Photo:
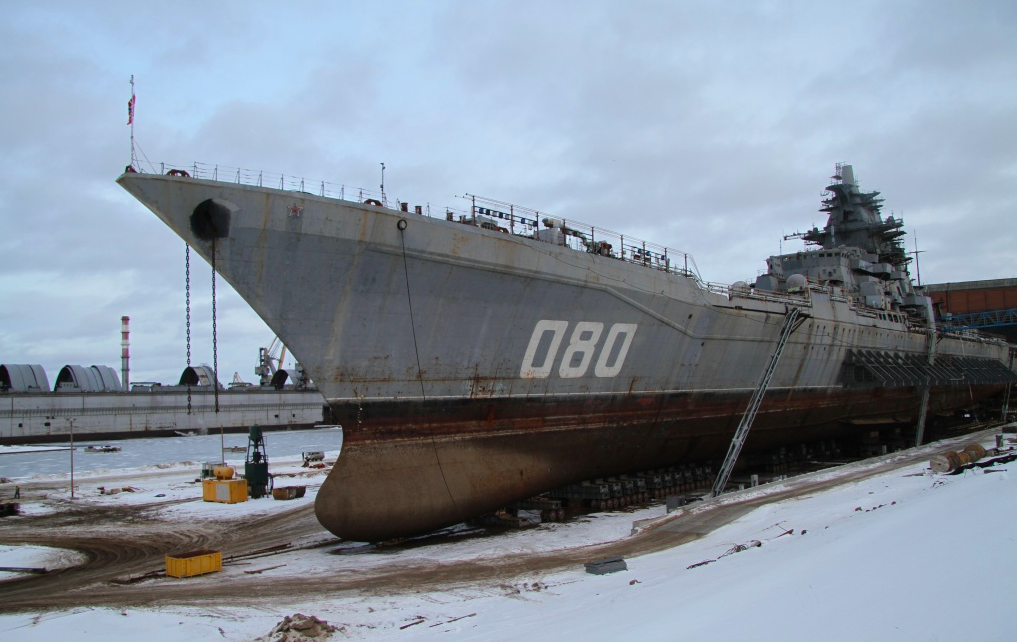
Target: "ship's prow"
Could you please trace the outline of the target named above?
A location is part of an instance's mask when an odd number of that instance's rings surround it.
[[[153,213],[183,239],[188,240],[190,234],[187,212],[178,207],[184,200],[179,192],[186,187],[181,181],[175,181],[173,177],[156,174],[150,174],[128,171],[116,178],[117,183]]]

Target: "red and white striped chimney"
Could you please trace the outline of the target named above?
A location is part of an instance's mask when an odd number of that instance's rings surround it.
[[[125,391],[130,391],[129,380],[129,316],[123,316],[121,320],[122,322],[122,353],[121,357],[122,361],[122,384]]]

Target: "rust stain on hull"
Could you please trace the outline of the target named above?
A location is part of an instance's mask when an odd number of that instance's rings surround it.
[[[460,522],[519,500],[574,481],[723,456],[747,401],[747,394],[674,395],[646,403],[653,395],[587,399],[583,401],[461,400],[413,404],[409,402],[365,403],[361,408],[332,405],[333,417],[345,426],[343,452],[318,494],[314,510],[322,525],[341,538],[358,541],[378,541],[425,532]],[[833,389],[814,393],[768,396],[760,411],[746,449],[751,450],[847,434],[861,430],[846,420],[917,417],[920,393],[912,388],[855,390]],[[962,407],[971,403],[968,389],[944,387],[933,391],[933,411]],[[985,387],[980,394],[988,397],[994,390]]]

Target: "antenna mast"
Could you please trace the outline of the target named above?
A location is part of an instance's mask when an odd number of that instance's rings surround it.
[[[132,169],[135,165],[136,158],[134,136],[134,122],[135,104],[136,102],[134,77],[132,73],[130,80],[131,88],[131,97],[128,103],[128,124],[131,128],[130,132],[131,148],[131,165]]]
[[[926,252],[923,250],[919,250],[917,240],[917,232],[914,232],[913,235],[915,250],[909,253],[915,255],[915,264],[918,283],[918,287],[921,287],[922,283],[921,282],[920,271],[919,254]]]

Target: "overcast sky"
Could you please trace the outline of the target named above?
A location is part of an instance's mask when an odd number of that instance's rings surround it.
[[[414,203],[463,206],[454,196],[469,191],[658,242],[693,254],[704,279],[720,282],[754,279],[786,233],[826,223],[818,202],[837,161],[851,163],[863,188],[883,192],[885,214],[901,215],[919,242],[923,283],[1017,277],[1017,2],[1004,1],[757,2],[620,1],[194,2],[167,2],[4,2],[0,24],[0,252],[0,363],[42,363],[53,383],[62,364],[107,364],[119,370],[119,317],[132,317],[132,380],[176,381],[185,364],[184,243],[113,182],[131,160],[126,108],[135,75],[137,99],[135,136],[143,157],[155,164],[215,163],[376,189],[384,161],[388,195]],[[227,383],[235,370],[251,382],[257,353],[274,335],[221,280],[218,311],[220,378]],[[192,266],[194,363],[211,362],[210,268],[197,258]]]

